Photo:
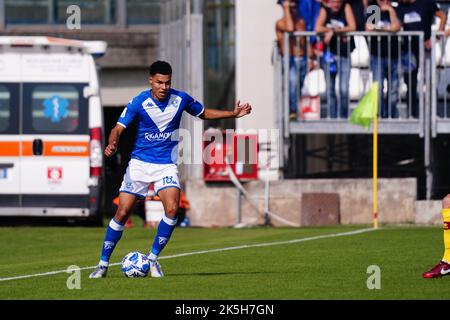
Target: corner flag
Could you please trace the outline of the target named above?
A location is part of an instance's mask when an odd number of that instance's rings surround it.
[[[349,121],[354,124],[363,126],[368,130],[373,119],[373,217],[374,215],[373,224],[376,230],[378,227],[378,203],[377,199],[378,189],[378,94],[379,86],[378,82],[374,82],[370,90],[360,101],[352,113]]]
[[[365,96],[361,100],[353,111],[349,120],[349,122],[353,124],[362,126],[368,130],[370,127],[371,122],[377,114],[378,108],[378,94],[379,86],[378,82],[374,82],[371,88]]]

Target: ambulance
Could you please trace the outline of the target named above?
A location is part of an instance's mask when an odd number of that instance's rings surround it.
[[[75,218],[101,223],[101,200],[103,177],[103,116],[95,58],[102,56],[106,50],[106,43],[102,41],[84,41],[47,37],[20,37],[0,36],[0,216],[60,217]]]

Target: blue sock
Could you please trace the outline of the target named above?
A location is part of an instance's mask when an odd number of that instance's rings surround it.
[[[116,245],[120,239],[122,235],[124,227],[124,224],[118,222],[113,218],[110,222],[107,228],[105,237],[102,250],[100,264],[103,265],[108,266],[111,255]]]
[[[156,258],[164,248],[169,240],[177,222],[177,219],[173,219],[169,218],[164,215],[162,220],[160,221],[154,241],[149,256],[149,260],[155,260]]]

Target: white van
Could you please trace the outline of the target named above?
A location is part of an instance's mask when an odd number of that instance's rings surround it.
[[[102,144],[103,134],[103,117],[99,89],[99,82],[94,58],[105,53],[107,43],[100,41],[83,41],[46,37],[18,37],[0,36],[0,216],[40,216],[83,217],[96,222],[101,222],[100,208],[103,167]]]

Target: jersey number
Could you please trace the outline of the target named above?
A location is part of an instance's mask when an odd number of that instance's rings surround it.
[[[174,184],[173,177],[171,176],[166,176],[168,177],[164,177],[163,180],[163,185]]]

